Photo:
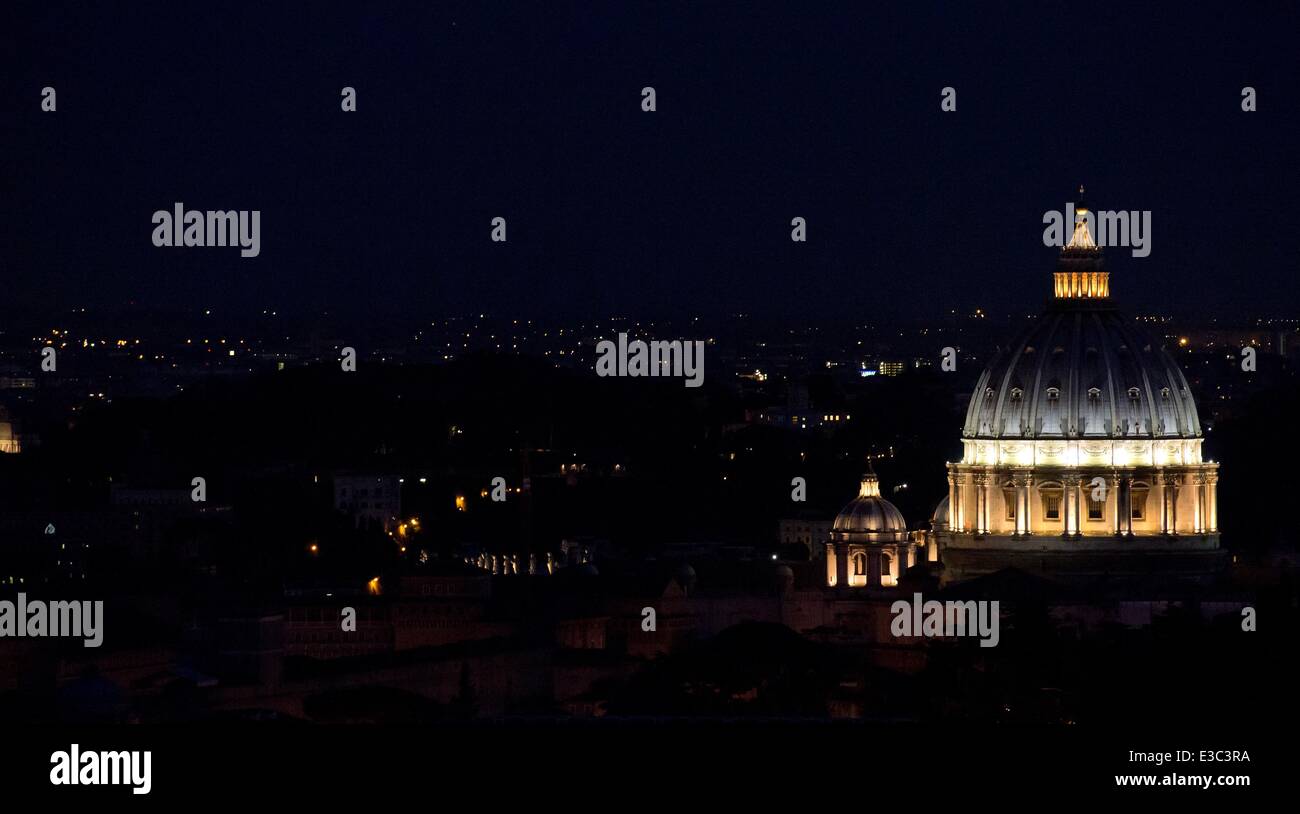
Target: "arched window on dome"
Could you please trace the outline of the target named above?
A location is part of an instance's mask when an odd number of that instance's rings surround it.
[[[1011,401],[1017,403],[1021,401],[1023,396],[1023,390],[1019,387],[1013,387],[1010,392]]]
[[[1140,397],[1140,389],[1137,387],[1131,387],[1127,389],[1127,394],[1130,401],[1135,403],[1139,401]]]
[[[854,571],[854,576],[865,576],[867,572],[867,557],[865,553],[859,552],[854,554],[852,558]]]
[[[887,554],[882,554],[880,561],[880,576],[885,577],[891,576],[892,570],[892,558]]]
[[[1049,387],[1046,391],[1046,395],[1049,403],[1054,403],[1059,402],[1060,396],[1060,389],[1057,387]]]

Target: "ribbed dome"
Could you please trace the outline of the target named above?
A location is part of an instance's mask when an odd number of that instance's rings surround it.
[[[1058,300],[1047,312],[992,361],[980,377],[969,406],[963,433],[967,438],[1194,438],[1201,436],[1196,407],[1183,374],[1167,354],[1114,309],[1103,304]]]
[[[949,523],[950,505],[950,498],[946,494],[938,503],[931,517],[931,524],[933,528],[947,527]]]
[[[880,496],[878,480],[873,472],[863,475],[859,496],[845,506],[835,518],[832,529],[832,538],[837,541],[858,542],[893,542],[906,540],[907,528],[901,512],[891,503]]]
[[[963,431],[964,438],[1015,439],[1042,438],[1109,438],[1120,439],[1197,438],[1202,435],[1195,404],[1182,372],[1162,348],[1139,330],[1113,306],[1101,247],[1092,238],[1081,186],[1073,237],[1061,250],[1054,276],[1055,297],[1044,314],[989,363],[972,394]]]

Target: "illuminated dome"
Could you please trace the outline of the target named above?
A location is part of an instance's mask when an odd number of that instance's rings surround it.
[[[1197,580],[1213,580],[1226,561],[1219,543],[1217,493],[1219,465],[1203,459],[1203,433],[1187,380],[1170,355],[1117,310],[1111,299],[1110,280],[1090,227],[1097,222],[1107,234],[1130,213],[1094,213],[1081,203],[1074,207],[1074,234],[1061,249],[1053,277],[1054,296],[1041,316],[994,357],[978,378],[963,425],[961,460],[948,463],[949,497],[936,509],[927,541],[935,543],[946,584],[1012,567],[1056,579],[1085,580],[1140,577],[1153,574]],[[1126,224],[1118,232],[1122,244],[1128,233]]]
[[[895,542],[907,540],[907,528],[902,514],[893,504],[881,497],[878,479],[874,473],[868,472],[862,479],[859,496],[846,505],[835,518],[832,528],[832,540],[850,542]]]
[[[1105,269],[1101,248],[1095,243],[1088,226],[1091,213],[1082,201],[1083,190],[1080,186],[1073,237],[1061,250],[1054,276],[1054,295],[1045,313],[996,356],[982,374],[972,394],[962,435],[969,439],[1194,439],[1202,435],[1195,405],[1183,373],[1163,349],[1122,316],[1110,299],[1109,273]]]
[[[1195,404],[1183,374],[1161,347],[1145,336],[1107,302],[1108,298],[1092,299],[1057,298],[1038,322],[1023,332],[988,365],[978,381],[967,412],[963,435],[967,438],[1006,439],[1057,438],[1113,438],[1136,439],[1197,438],[1202,435]]]
[[[949,496],[945,495],[939,502],[931,517],[931,524],[932,528],[945,527],[949,524]]]
[[[866,588],[870,589],[896,587],[900,578],[916,562],[917,546],[908,533],[903,516],[893,504],[881,497],[878,479],[870,469],[862,478],[859,495],[842,509],[833,522],[829,540],[826,544],[826,586],[837,589]]]

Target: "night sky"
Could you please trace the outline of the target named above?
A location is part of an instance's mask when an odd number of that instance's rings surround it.
[[[327,3],[21,3],[0,24],[0,142],[3,146],[0,251],[6,306],[42,311],[134,303],[169,308],[331,310],[364,316],[389,312],[593,317],[757,313],[807,320],[821,315],[927,317],[953,308],[1033,311],[1049,294],[1054,252],[1041,244],[1043,211],[1062,208],[1080,182],[1098,209],[1152,209],[1152,254],[1142,260],[1111,250],[1112,289],[1128,310],[1249,318],[1300,315],[1296,237],[1300,54],[1296,6],[1268,13],[1217,4],[1139,4],[861,3],[385,3],[348,11]],[[178,201],[199,209],[261,209],[261,256],[242,260],[237,249],[153,248],[151,214]],[[490,243],[490,219],[508,218],[509,243]],[[809,220],[807,244],[789,240],[793,216]],[[1257,88],[1259,112],[1241,112],[1241,87]],[[40,89],[57,88],[58,112],[40,112]],[[343,86],[357,88],[358,113],[339,110]],[[940,112],[942,87],[957,88],[957,113]],[[642,113],[640,89],[656,87],[658,111]]]

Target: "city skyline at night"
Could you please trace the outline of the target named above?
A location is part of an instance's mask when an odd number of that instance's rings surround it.
[[[1299,112],[1296,8],[1016,4],[354,2],[82,5],[21,0],[0,30],[0,133],[7,185],[0,199],[0,716],[0,783],[14,798],[226,800],[272,807],[484,799],[585,807],[686,792],[738,810],[775,805],[780,791],[835,802],[1026,805],[1158,786],[1205,790],[1219,807],[1282,785],[1294,730],[1300,540],[1290,519],[1290,462],[1300,458],[1300,293],[1292,244]]]

